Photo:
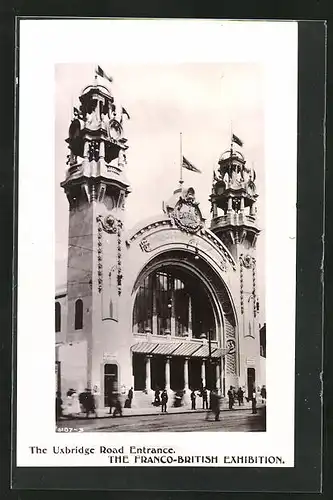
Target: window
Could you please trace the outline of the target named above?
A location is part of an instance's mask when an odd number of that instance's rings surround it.
[[[61,330],[61,307],[60,302],[56,302],[55,305],[55,330],[56,332],[60,332]]]
[[[83,328],[83,301],[80,299],[78,299],[75,303],[75,330],[79,330]]]
[[[214,315],[208,295],[204,286],[201,281],[187,272],[172,266],[165,266],[150,274],[140,285],[137,292],[133,313],[133,322],[134,332],[145,333],[149,328],[155,336],[169,334],[181,337],[187,334],[191,337],[200,338],[201,333],[206,333],[207,337],[210,329],[212,333],[211,339],[215,340],[215,326]]]

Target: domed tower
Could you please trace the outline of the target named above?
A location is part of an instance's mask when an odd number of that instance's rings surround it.
[[[258,320],[259,303],[257,288],[256,240],[260,231],[257,224],[257,213],[256,204],[258,196],[255,183],[256,175],[254,169],[247,167],[245,159],[242,153],[231,148],[223,153],[218,162],[219,167],[214,174],[212,192],[210,197],[212,217],[211,222],[211,229],[223,242],[229,249],[238,264],[238,290],[234,300],[238,306],[239,346],[240,385],[246,386],[249,397],[252,397],[252,391],[255,385],[260,379],[260,350]]]
[[[214,175],[211,198],[210,196],[212,211],[211,229],[227,246],[236,260],[243,251],[254,249],[256,245],[256,240],[260,231],[257,225],[257,218],[256,201],[258,197],[255,184],[256,176],[254,169],[247,168],[244,156],[238,151],[233,151],[232,149],[224,152],[221,156],[218,163],[219,167],[217,171]]]
[[[99,392],[101,385],[101,361],[104,352],[116,350],[115,339],[118,317],[118,303],[122,290],[123,219],[125,200],[130,190],[125,174],[127,142],[123,129],[124,108],[118,108],[109,86],[104,85],[104,78],[101,83],[96,75],[94,84],[85,87],[79,97],[80,105],[74,108],[67,141],[69,150],[67,161],[66,179],[61,183],[69,203],[69,217],[67,291],[68,302],[67,339],[68,344],[73,346],[72,355],[78,365],[76,385],[77,389],[88,387]],[[81,345],[81,354],[74,352],[74,345]],[[66,379],[71,380],[70,373]]]

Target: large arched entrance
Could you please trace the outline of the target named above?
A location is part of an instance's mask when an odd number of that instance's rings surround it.
[[[233,305],[224,282],[216,271],[201,257],[190,252],[175,250],[159,254],[146,265],[137,278],[133,291],[135,295],[133,310],[133,333],[140,337],[140,341],[132,345],[134,385],[135,390],[171,389],[175,391],[190,389],[200,390],[204,387],[211,389],[217,386],[225,393],[225,372],[236,375],[237,367],[237,354],[236,323]],[[227,348],[231,341],[235,347],[234,352],[223,358]]]

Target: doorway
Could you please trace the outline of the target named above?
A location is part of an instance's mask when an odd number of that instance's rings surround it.
[[[189,372],[189,388],[192,390],[200,390],[202,382],[201,373],[202,360],[200,358],[198,359],[190,359],[188,364]]]
[[[156,356],[152,358],[151,359],[151,387],[154,391],[158,389],[159,390],[163,390],[165,387],[165,358],[162,356]]]
[[[255,387],[255,369],[253,368],[248,368],[247,371],[247,377],[248,395],[248,399],[251,400],[252,400],[253,394]]]
[[[134,353],[133,356],[133,364],[134,386],[134,390],[137,391],[141,391],[145,390],[146,376],[146,366],[145,355],[141,354]]]
[[[184,359],[180,357],[174,357],[171,359],[170,366],[170,386],[172,390],[177,391],[183,390],[184,386]]]
[[[104,367],[104,405],[108,407],[109,399],[112,393],[117,392],[118,392],[118,366],[115,364],[105,364]]]

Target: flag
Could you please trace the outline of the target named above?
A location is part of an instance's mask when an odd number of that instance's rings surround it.
[[[233,142],[240,146],[241,148],[243,145],[243,141],[240,139],[234,134],[232,134],[232,142]]]
[[[108,81],[112,83],[113,81],[112,77],[106,74],[100,66],[96,66],[98,67],[95,70],[96,75],[97,75],[108,80]]]
[[[130,118],[130,117],[128,113],[124,107],[122,107],[122,114],[126,115],[129,120]]]
[[[201,173],[201,171],[191,163],[183,156],[183,158],[182,167],[189,170],[194,172]]]

